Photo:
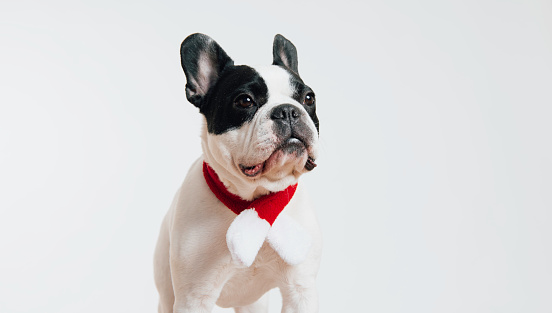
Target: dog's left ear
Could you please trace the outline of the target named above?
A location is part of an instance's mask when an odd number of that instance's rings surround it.
[[[212,88],[219,78],[224,69],[228,66],[232,66],[234,62],[218,44],[212,38],[203,34],[197,33],[189,36],[182,42],[180,51],[181,55],[181,63],[187,79],[186,90],[186,96],[189,101],[197,107],[201,107],[202,102],[211,87]]]
[[[277,34],[274,39],[273,48],[273,65],[277,65],[286,67],[294,72],[299,76],[298,69],[298,59],[296,47],[287,39],[281,35]]]

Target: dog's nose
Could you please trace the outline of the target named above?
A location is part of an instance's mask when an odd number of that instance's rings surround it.
[[[277,106],[272,110],[272,111],[270,116],[272,120],[279,121],[287,121],[291,124],[299,119],[301,115],[301,111],[296,107],[290,104],[282,104]]]

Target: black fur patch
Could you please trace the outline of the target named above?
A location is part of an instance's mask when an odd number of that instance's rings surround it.
[[[226,67],[232,66],[234,62],[218,44],[209,37],[203,34],[196,33],[189,36],[182,42],[180,51],[181,55],[181,64],[187,78],[186,91],[186,96],[189,101],[197,107],[201,107],[205,95],[212,86],[219,78],[220,74],[224,71]],[[199,73],[203,71],[203,76]]]
[[[248,66],[229,66],[223,72],[219,80],[209,92],[199,111],[206,117],[207,122],[208,132],[212,134],[222,134],[232,129],[236,129],[252,119],[259,108],[267,102],[268,98],[268,90],[264,79],[252,68]],[[256,104],[249,108],[244,108],[234,105],[234,100],[239,96],[244,94],[249,95]]]

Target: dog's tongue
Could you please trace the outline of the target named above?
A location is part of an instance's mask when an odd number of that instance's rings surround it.
[[[313,158],[309,157],[308,158],[308,159],[305,165],[305,167],[308,171],[312,171],[317,165],[314,160]]]

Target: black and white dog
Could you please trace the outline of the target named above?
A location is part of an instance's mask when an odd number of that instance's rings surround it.
[[[318,120],[315,110],[315,94],[299,77],[296,47],[280,34],[275,36],[273,48],[273,65],[254,67],[236,64],[215,41],[203,34],[192,34],[184,40],[181,47],[181,62],[187,79],[186,90],[187,99],[198,108],[204,119],[201,135],[203,154],[191,167],[162,224],[155,254],[155,282],[160,295],[159,312],[197,313],[210,312],[216,304],[222,307],[234,307],[236,312],[266,312],[268,308],[265,293],[273,288],[279,287],[283,300],[283,312],[318,312],[318,299],[315,283],[321,252],[321,237],[314,211],[298,178],[314,168],[318,152]]]

